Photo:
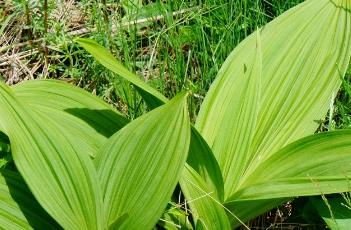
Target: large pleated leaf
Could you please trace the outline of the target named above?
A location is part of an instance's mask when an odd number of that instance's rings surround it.
[[[344,192],[349,191],[350,187],[351,168],[351,130],[340,130],[340,131],[321,133],[306,137],[289,145],[272,155],[267,159],[248,177],[240,190],[228,199],[228,201],[243,200],[268,199],[276,198],[315,195]]]
[[[202,106],[196,126],[210,145],[218,161],[222,171],[226,193],[232,193],[235,188],[239,178],[243,172],[247,163],[250,158],[248,154],[252,140],[256,123],[259,104],[261,73],[261,59],[260,34],[257,32],[256,42],[252,48],[244,51],[239,55],[235,56],[231,55],[218,74],[220,76],[215,82],[208,93]]]
[[[190,139],[190,124],[186,107],[186,96],[183,94],[176,97],[164,105],[133,121],[115,134],[105,143],[101,153],[97,159],[99,176],[104,198],[104,211],[107,223],[110,225],[121,216],[126,215],[126,219],[120,226],[121,229],[150,229],[154,226],[164,210],[180,177],[187,157]]]
[[[14,92],[6,85],[0,83],[0,123],[5,133],[9,137],[11,144],[11,150],[15,164],[34,196],[45,210],[65,229],[101,229],[102,224],[101,209],[102,197],[99,190],[97,176],[93,163],[86,153],[80,152],[73,148],[71,142],[59,128],[60,125],[43,114],[30,109],[30,107],[16,98]]]
[[[341,79],[345,74],[351,57],[351,6],[350,1],[346,0],[331,1],[327,0],[309,0],[291,10],[268,26],[262,34],[263,58],[263,82],[261,108],[259,116],[259,123],[256,130],[254,147],[256,163],[259,164],[260,160],[268,157],[277,150],[294,141],[314,133],[329,108],[330,102],[341,86]],[[288,16],[292,20],[287,20]]]
[[[105,136],[109,136],[112,131],[117,131],[124,122],[124,119],[117,114],[107,105],[84,91],[65,83],[58,81],[44,80],[38,81],[31,81],[20,84],[14,88],[16,95],[33,108],[55,119],[61,126],[63,132],[68,132],[69,138],[74,141],[73,145],[88,153],[92,156],[96,155],[97,148],[103,143]],[[218,165],[211,151],[206,143],[193,127],[192,132],[190,151],[187,161],[198,172],[211,188],[212,192],[218,194],[220,198],[219,200],[223,202],[223,182]],[[98,133],[90,128],[91,124],[94,128],[98,130]],[[77,116],[77,118],[70,116],[70,114]],[[81,120],[88,122],[85,125]],[[101,121],[98,126],[97,121]],[[205,208],[203,212],[208,212]],[[196,183],[196,180],[191,183]]]
[[[78,151],[85,152],[94,158],[101,144],[109,137],[116,132],[129,121],[121,115],[109,105],[100,99],[77,87],[61,81],[51,80],[35,80],[24,82],[15,86],[14,91],[17,97],[24,102],[34,110],[41,113],[55,121],[59,126],[60,132],[65,133],[68,139],[72,140],[72,144]]]
[[[104,101],[80,88],[61,81],[53,80],[35,80],[23,82],[14,86],[14,91],[19,98],[27,104],[36,108],[45,114],[46,109],[54,109],[58,112],[65,112],[77,117],[91,126],[96,130],[96,135],[99,136],[109,137],[129,122],[129,121]],[[61,118],[57,115],[57,119]]]
[[[93,40],[84,38],[78,38],[74,40],[80,45],[94,57],[98,61],[104,66],[108,69],[135,85],[146,102],[152,109],[166,102],[167,100],[162,94],[148,85],[137,76],[124,67],[107,49],[101,46]]]
[[[94,132],[82,124],[82,121],[72,118],[66,111],[70,112],[75,110],[78,112],[83,111],[84,120],[87,120],[87,125],[97,123],[92,119],[97,116],[96,121],[101,121],[102,125],[99,128],[99,132],[106,133],[107,131],[116,130],[123,121],[117,124],[115,129],[115,122],[121,120],[113,111],[107,109],[111,108],[102,103],[94,97],[81,90],[64,83],[57,81],[46,80],[42,81],[32,81],[20,84],[14,88],[17,96],[24,100],[33,107],[51,117],[55,117],[56,121],[61,124],[63,129],[69,132],[70,137],[79,148],[83,148],[87,143],[90,148],[86,148],[86,152],[94,156],[96,150],[101,144],[103,139],[99,137],[98,133]],[[193,128],[191,137],[190,152],[187,161],[202,177],[212,189],[213,195],[223,202],[223,182],[218,165],[210,149],[199,133]],[[92,113],[94,111],[101,113],[96,115]],[[106,116],[103,116],[105,111]],[[196,181],[191,182],[196,184]],[[207,212],[206,208],[204,211]]]
[[[351,213],[350,200],[348,201],[341,197],[335,197],[331,198],[328,198],[325,200],[314,198],[311,199],[313,205],[331,230],[346,230],[350,229],[351,223]]]
[[[60,229],[56,222],[47,214],[36,200],[27,187],[25,183],[21,177],[17,173],[2,169],[0,173],[0,228],[5,229],[17,230],[30,229]]]
[[[346,0],[335,1],[325,0],[309,0],[290,10],[262,28],[260,34],[262,49],[262,74],[260,95],[257,97],[253,82],[251,86],[249,79],[257,82],[257,76],[247,77],[255,74],[254,67],[257,45],[257,33],[253,34],[242,42],[227,59],[206,97],[200,111],[196,126],[212,149],[222,169],[225,186],[225,198],[230,197],[262,161],[281,148],[298,139],[313,133],[319,125],[317,121],[322,120],[326,113],[333,94],[337,92],[341,83],[340,79],[344,74],[349,63],[351,50],[351,24],[350,1]],[[259,97],[259,108],[256,125],[254,125],[256,110],[255,102]]]

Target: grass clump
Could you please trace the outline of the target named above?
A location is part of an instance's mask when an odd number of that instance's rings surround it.
[[[91,91],[123,110],[132,118],[143,112],[144,108],[132,87],[103,68],[71,41],[76,36],[84,36],[94,39],[106,47],[131,70],[137,72],[151,85],[157,87],[166,97],[171,97],[185,88],[193,91],[195,96],[191,100],[191,115],[195,117],[204,96],[221,65],[232,49],[250,33],[301,1],[255,1],[251,0],[241,1],[215,1],[211,0],[199,1],[129,1],[115,2],[104,1],[100,3],[95,1],[55,1],[49,0],[46,9],[41,1],[3,1],[3,11],[0,20],[3,32],[1,36],[2,43],[0,48],[1,60],[0,71],[5,81],[11,84],[22,80],[38,78],[57,78],[64,79]],[[48,24],[48,32],[44,29]]]

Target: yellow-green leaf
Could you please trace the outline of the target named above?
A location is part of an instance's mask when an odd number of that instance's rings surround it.
[[[192,215],[196,223],[196,230],[200,225],[206,229],[229,229],[230,227],[229,220],[224,209],[222,204],[224,197],[224,187],[221,172],[217,162],[211,150],[206,142],[194,127],[192,127],[190,147],[186,166],[182,174],[182,176],[179,182],[183,192],[191,209]]]
[[[246,180],[242,185],[242,189],[235,193],[228,200],[228,202],[239,200],[249,200],[278,198],[327,194],[345,192],[350,190],[350,181],[347,179],[351,177],[351,130],[341,130],[339,131],[329,132],[312,135],[290,144],[284,148],[273,154],[263,162],[257,168]]]
[[[188,205],[190,206],[192,215],[194,219],[195,223],[199,223],[202,227],[202,229],[210,229],[227,230],[231,229],[230,223],[223,205],[216,192],[216,190],[207,183],[204,180],[193,168],[188,165],[186,165],[181,178],[179,181],[183,192],[187,200]]]
[[[60,132],[59,124],[46,115],[32,109],[23,102],[16,98],[15,93],[6,85],[0,83],[0,125],[7,136],[9,137],[11,145],[11,150],[15,164],[34,196],[44,209],[65,229],[101,229],[102,225],[102,198],[98,184],[97,174],[92,161],[86,153],[78,151],[72,146],[71,141],[64,133]]]
[[[207,142],[211,147],[217,159],[221,169],[224,181],[225,193],[229,194],[234,191],[239,179],[251,157],[248,153],[250,149],[253,138],[259,107],[259,103],[262,65],[260,33],[258,31],[255,42],[250,49],[241,50],[240,55],[231,55],[221,69],[216,80],[211,87],[201,108],[196,126]]]
[[[186,96],[183,94],[176,97],[164,105],[146,114],[131,122],[110,138],[104,145],[97,159],[98,171],[104,199],[104,212],[107,224],[111,225],[117,218],[125,214],[128,216],[120,225],[120,229],[150,229],[154,226],[164,210],[180,177],[187,157],[190,139],[190,125],[186,103]]]
[[[222,67],[215,81],[206,96],[197,121],[196,126],[210,146],[219,162],[223,175],[225,187],[225,199],[231,196],[257,167],[273,153],[292,142],[313,133],[319,125],[317,121],[323,119],[328,109],[330,101],[338,90],[341,83],[340,78],[344,75],[350,59],[351,51],[351,17],[349,0],[332,1],[328,0],[309,0],[288,11],[262,28],[260,32],[260,36],[262,51],[262,75],[260,83],[256,74],[260,73],[255,69],[255,58],[257,54],[257,32],[251,35],[235,48]],[[260,96],[255,89],[253,84],[261,84]],[[253,83],[249,84],[249,79],[253,79]],[[257,98],[259,109],[257,113]]]
[[[17,98],[22,101],[33,110],[50,118],[59,125],[60,132],[65,133],[68,139],[72,140],[72,145],[79,151],[84,152],[93,157],[95,157],[102,143],[106,141],[109,137],[128,123],[128,120],[121,115],[109,105],[100,99],[85,91],[62,81],[50,80],[35,80],[33,81],[27,81],[17,85],[13,88]]]

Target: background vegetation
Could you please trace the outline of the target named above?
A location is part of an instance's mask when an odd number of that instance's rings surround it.
[[[131,70],[136,72],[152,85],[169,98],[184,89],[190,89],[193,93],[189,101],[190,118],[194,121],[200,105],[210,85],[223,62],[236,45],[248,35],[283,12],[301,2],[303,0],[181,0],[177,1],[125,0],[116,1],[102,0],[41,0],[0,0],[0,78],[10,85],[24,80],[42,78],[52,78],[65,80],[81,87],[102,98],[132,119],[146,112],[144,103],[129,84],[103,67],[73,41],[76,36],[82,36],[92,38],[107,48]],[[250,224],[253,228],[266,227],[273,223],[284,221],[288,223],[299,222],[293,226],[313,228],[318,226],[319,220],[306,215],[306,203],[304,199],[297,199],[259,218]],[[317,132],[345,128],[351,126],[351,74],[350,68],[335,102],[331,102],[329,113]],[[285,228],[292,224],[283,224]]]

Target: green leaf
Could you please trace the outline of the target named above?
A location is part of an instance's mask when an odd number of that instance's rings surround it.
[[[108,138],[109,137],[129,122],[126,118],[104,101],[80,88],[61,81],[53,80],[34,80],[23,82],[14,86],[13,90],[18,98],[43,113],[45,113],[47,109],[54,109],[58,112],[66,112],[81,119],[90,126],[92,126],[98,132],[97,135],[101,135]],[[56,119],[60,119],[58,115]]]
[[[135,85],[141,94],[148,105],[154,108],[166,102],[167,100],[163,95],[140,79],[138,76],[131,72],[122,65],[107,49],[101,46],[93,40],[84,38],[76,38],[75,41],[87,51],[95,58],[104,66],[108,69]]]
[[[259,106],[259,102],[261,82],[261,73],[262,65],[260,33],[258,32],[255,46],[239,53],[241,55],[231,55],[221,69],[216,80],[213,84],[205,99],[200,111],[196,126],[211,147],[219,163],[224,179],[225,194],[232,194],[251,157],[248,153],[253,139]]]
[[[196,128],[192,127],[191,132],[191,140],[189,149],[189,153],[188,157],[187,162],[203,179],[211,190],[215,192],[215,196],[222,202],[224,198],[224,186],[221,172],[218,164],[211,150],[206,142],[199,133]],[[191,181],[195,183],[197,181]]]
[[[146,114],[128,124],[109,139],[104,145],[97,159],[99,176],[104,198],[104,212],[108,224],[111,224],[113,220],[125,213],[129,216],[121,225],[120,229],[149,229],[153,227],[164,210],[178,181],[187,157],[190,139],[190,124],[186,107],[186,96],[183,94],[174,98],[168,103]]]
[[[243,200],[268,199],[288,197],[317,195],[344,192],[349,191],[351,185],[349,179],[351,176],[351,130],[341,130],[339,131],[329,132],[317,134],[304,138],[289,145],[272,155],[267,159],[248,177],[240,190],[228,199],[228,201]]]
[[[126,214],[122,214],[122,215],[116,218],[117,219],[113,221],[109,227],[109,229],[119,229],[122,224],[128,217],[128,215]]]
[[[16,98],[14,92],[6,85],[0,83],[0,124],[11,143],[11,150],[15,164],[34,196],[45,210],[65,229],[101,229],[102,225],[102,213],[101,209],[102,197],[99,190],[97,176],[93,163],[85,152],[80,152],[72,146],[71,142],[64,133],[60,132],[59,125],[44,114],[29,109],[31,108]]]
[[[221,203],[224,198],[224,188],[222,176],[218,164],[206,142],[194,127],[192,127],[190,148],[186,167],[179,182],[183,192],[191,209],[195,222],[200,224],[196,226],[196,230],[200,226],[207,226],[207,229],[226,229],[230,227],[228,219]]]
[[[45,80],[24,82],[14,88],[16,95],[37,111],[39,111],[47,116],[54,118],[57,123],[61,125],[62,131],[69,135],[74,145],[93,156],[97,155],[97,150],[102,143],[104,143],[105,138],[111,136],[110,132],[119,129],[124,123],[125,119],[114,112],[109,105],[98,100],[90,94],[82,90],[65,83],[59,81]],[[191,137],[190,153],[187,160],[190,165],[197,171],[219,196],[223,201],[223,182],[218,165],[211,151],[203,139],[194,128],[192,128]],[[94,129],[90,128],[91,124]]]
[[[262,36],[263,58],[263,93],[261,102],[264,106],[260,111],[254,146],[256,162],[267,157],[271,154],[290,143],[315,132],[319,125],[318,121],[324,118],[333,97],[340,88],[341,82],[340,78],[344,76],[350,61],[351,51],[351,12],[344,8],[348,0],[331,1],[327,0],[311,0],[303,3],[283,15],[263,29]],[[254,162],[252,169],[256,166]]]
[[[90,53],[107,68],[123,77],[128,81],[137,86],[141,95],[145,101],[154,108],[168,101],[168,99],[142,81],[141,81],[139,77],[129,71],[109,53],[106,49],[95,42],[89,39],[77,38],[76,41],[77,42]],[[203,139],[193,127],[192,131],[191,146],[188,160],[189,164],[199,172],[207,182],[215,186],[220,196],[223,197],[223,180],[220,171],[211,150],[209,154],[209,148]]]
[[[181,178],[179,181],[183,192],[191,209],[192,213],[195,223],[199,223],[202,227],[195,226],[200,229],[231,229],[229,220],[221,202],[217,197],[216,190],[209,186],[204,180],[193,168],[188,165],[186,165],[185,169]]]
[[[337,198],[329,198],[326,200],[324,200],[316,198],[312,198],[311,200],[313,204],[313,205],[331,230],[346,230],[350,229],[351,223],[351,206],[350,208],[344,198],[340,197],[335,197]]]
[[[350,29],[351,13],[339,5],[344,4],[345,0],[339,1],[335,5],[332,1],[324,0],[310,0],[289,11],[265,28],[267,35],[262,34],[262,45],[267,48],[263,51],[264,60],[263,65],[263,102],[266,106],[261,109],[259,116],[259,122],[255,136],[255,142],[253,147],[255,154],[251,167],[247,171],[254,171],[261,161],[288,144],[313,133],[319,125],[319,121],[323,119],[329,107],[330,102],[340,87],[341,83],[340,78],[344,76],[350,59],[351,51],[351,33]],[[280,31],[277,37],[274,31]]]
[[[313,133],[319,125],[316,121],[322,120],[328,109],[332,95],[336,93],[340,86],[340,75],[343,76],[349,63],[351,52],[351,18],[350,8],[349,1],[309,0],[290,10],[271,22],[260,30],[260,38],[262,46],[262,74],[260,96],[254,89],[254,85],[258,83],[255,67],[257,53],[257,34],[253,34],[243,41],[232,53],[226,61],[206,96],[197,121],[196,126],[214,152],[222,171],[225,185],[225,199],[231,196],[246,181],[246,177],[252,173],[266,159],[281,148],[294,141]],[[259,110],[256,114],[255,106],[257,97],[259,101]],[[251,85],[249,79],[254,79]]]
[[[68,139],[72,140],[72,145],[80,151],[88,153],[90,156],[95,157],[101,145],[112,135],[128,123],[128,120],[121,115],[109,105],[91,94],[79,88],[61,81],[49,80],[35,80],[25,82],[15,86],[14,89],[16,96],[37,112],[41,113],[55,121],[59,125],[60,132],[65,133]]]
[[[0,225],[2,229],[20,230],[25,229],[61,229],[58,225],[42,208],[35,199],[27,187],[25,183],[21,177],[17,173],[6,170],[1,170],[0,181]]]

